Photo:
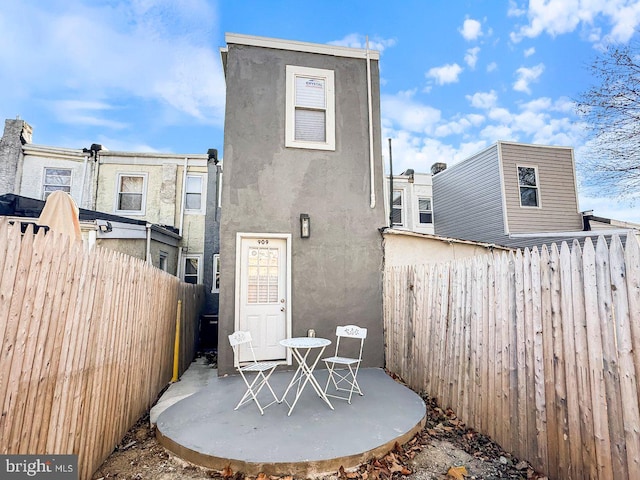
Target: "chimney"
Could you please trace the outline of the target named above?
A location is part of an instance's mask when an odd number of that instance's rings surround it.
[[[431,170],[432,175],[435,175],[443,171],[447,168],[447,163],[437,162],[432,165]]]
[[[32,127],[19,118],[5,120],[4,134],[0,140],[0,194],[11,193],[18,194],[22,177],[22,167],[23,157],[22,146],[26,143],[31,143],[32,135]]]

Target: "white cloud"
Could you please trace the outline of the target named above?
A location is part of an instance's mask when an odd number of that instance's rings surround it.
[[[67,100],[107,102],[106,98],[111,98],[109,108],[87,110],[77,118],[92,124],[121,129],[121,123],[111,121],[108,113],[127,107],[134,99],[148,102],[149,107],[166,113],[156,115],[159,123],[182,116],[199,123],[221,125],[224,116],[225,86],[217,50],[211,43],[211,25],[217,25],[216,12],[205,0],[192,0],[119,3],[117,7],[101,2],[96,4],[71,0],[66,2],[22,3],[4,9],[0,14],[0,27],[4,38],[20,38],[20,48],[8,48],[0,42],[0,62],[6,70],[0,81],[0,90],[16,92],[16,102],[22,97],[45,99],[58,115]],[[47,73],[45,82],[42,71]]]
[[[516,43],[525,38],[534,38],[543,33],[553,36],[574,32],[580,25],[588,31],[587,37],[590,41],[595,42],[600,40],[599,27],[594,26],[597,22],[612,26],[610,32],[604,36],[607,42],[628,42],[640,24],[640,3],[636,0],[530,0],[527,12],[528,23],[510,34],[511,40]],[[510,1],[509,15],[520,16],[523,11]]]
[[[477,20],[468,18],[463,22],[463,26],[458,30],[464,38],[469,41],[474,40],[483,35],[482,30],[482,24]]]
[[[480,52],[480,48],[478,47],[475,47],[468,49],[464,57],[464,60],[471,69],[475,69],[476,64],[478,59],[478,53]]]
[[[328,42],[328,44],[332,45],[363,49],[366,48],[366,36],[357,33],[353,33],[345,36],[344,39]],[[372,50],[376,50],[382,53],[387,48],[395,46],[397,42],[395,38],[385,39],[377,37],[374,37],[369,39],[369,48]]]
[[[415,90],[400,92],[395,95],[381,95],[381,109],[383,120],[387,124],[396,126],[403,130],[407,130],[411,132],[431,133],[434,126],[440,121],[441,115],[440,111],[432,107],[420,103],[414,100]]]
[[[517,17],[525,15],[527,13],[526,8],[520,8],[517,3],[517,2],[513,0],[509,0],[508,16]]]
[[[489,109],[493,107],[497,104],[497,94],[493,89],[489,92],[477,92],[472,95],[468,95],[465,97],[473,107],[481,109]]]
[[[531,47],[527,49],[523,52],[523,53],[525,57],[529,57],[535,54],[535,47]]]
[[[449,64],[439,67],[433,67],[426,73],[426,77],[435,79],[435,80],[438,85],[442,85],[450,83],[454,83],[458,82],[458,78],[460,74],[463,70],[457,63],[453,64]]]
[[[496,62],[492,62],[488,64],[486,70],[487,72],[491,72],[497,69],[498,66]]]
[[[469,114],[462,117],[437,126],[433,134],[437,137],[445,137],[451,135],[458,135],[462,134],[470,129],[479,125],[484,121],[484,116],[477,114]]]
[[[513,90],[531,94],[529,86],[531,82],[535,82],[541,75],[544,71],[544,64],[541,63],[531,68],[521,67],[516,70],[516,74],[517,78],[513,86]]]

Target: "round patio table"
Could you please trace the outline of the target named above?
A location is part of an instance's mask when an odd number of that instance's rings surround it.
[[[306,385],[310,383],[320,397],[333,410],[334,408],[315,377],[313,372],[326,347],[332,343],[328,339],[313,337],[295,337],[282,340],[279,343],[283,346],[287,347],[298,364],[298,367],[284,393],[280,402],[284,401],[289,407],[288,417],[290,416]],[[297,383],[295,399],[291,405],[286,399],[287,395],[295,383]],[[311,365],[309,357],[313,349],[320,349]]]

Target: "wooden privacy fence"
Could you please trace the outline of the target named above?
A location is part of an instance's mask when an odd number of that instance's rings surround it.
[[[628,236],[625,248],[615,235],[608,246],[603,237],[598,239],[595,247],[589,238],[582,249],[577,242],[529,251],[488,255],[450,263],[389,268],[385,273],[385,327],[387,368],[403,377],[412,388],[436,398],[441,406],[452,408],[467,425],[493,438],[505,448],[553,479],[640,479],[640,422],[638,377],[640,373],[640,250],[635,235]]]
[[[65,237],[41,233],[32,235],[31,226],[22,237],[19,225],[12,226],[4,219],[0,219],[0,403],[0,454],[79,454],[80,479],[88,479],[112,451],[130,427],[149,407],[172,377],[177,301],[183,300],[181,372],[186,369],[194,355],[198,316],[204,293],[201,286],[190,285],[137,259],[114,251],[96,248],[86,252],[80,243],[70,245]]]

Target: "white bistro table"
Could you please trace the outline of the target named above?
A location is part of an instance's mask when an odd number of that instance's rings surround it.
[[[295,337],[282,340],[279,343],[289,349],[298,364],[298,367],[292,379],[286,389],[281,400],[285,402],[290,408],[288,414],[291,414],[307,383],[311,384],[321,399],[323,399],[332,410],[334,409],[331,403],[325,394],[322,388],[314,376],[313,372],[326,347],[332,343],[327,339],[311,337]],[[295,399],[291,405],[285,398],[289,392],[297,382]],[[314,349],[319,349],[318,354],[310,365],[309,353]]]

